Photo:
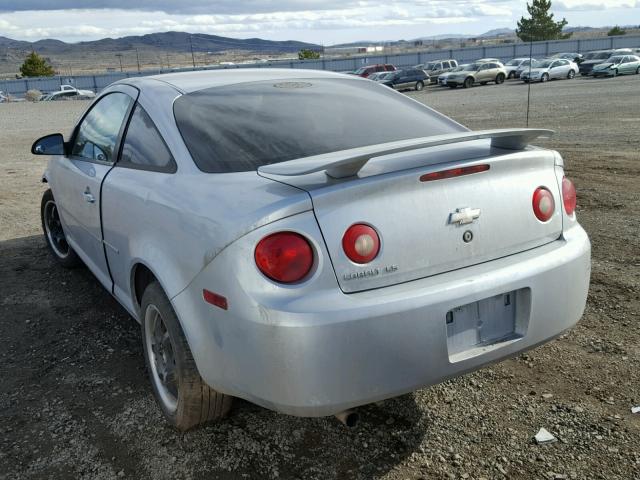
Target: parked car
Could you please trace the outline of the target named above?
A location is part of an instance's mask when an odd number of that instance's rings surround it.
[[[445,59],[441,60],[437,60],[429,62],[425,64],[420,64],[412,67],[416,69],[421,69],[425,71],[429,77],[431,83],[436,83],[440,75],[450,71],[458,66],[458,62],[453,59]]]
[[[583,313],[589,282],[591,244],[575,217],[575,188],[564,175],[562,157],[555,151],[527,148],[530,141],[553,132],[524,128],[471,131],[440,113],[376,83],[332,72],[286,69],[235,69],[178,73],[123,79],[106,87],[79,120],[66,142],[60,133],[36,140],[31,153],[51,156],[42,179],[48,185],[41,202],[43,233],[53,258],[64,268],[84,264],[141,326],[143,353],[154,394],[168,422],[182,430],[226,416],[233,395],[284,413],[300,416],[338,415],[349,423],[348,409],[415,390],[510,357],[557,337],[575,324]]]
[[[391,71],[395,71],[396,67],[392,65],[388,64],[378,64],[376,65],[371,65],[362,67],[353,72],[355,76],[356,75],[361,77],[366,78],[371,74],[377,72]]]
[[[546,82],[552,79],[573,79],[578,71],[579,66],[570,60],[562,59],[545,59],[535,62],[530,70],[525,70],[522,72],[520,77],[525,83],[530,82]]]
[[[468,65],[465,70],[456,72],[451,74],[447,77],[447,85],[451,88],[455,88],[461,85],[467,89],[477,83],[484,85],[490,82],[494,82],[497,84],[502,84],[506,77],[506,71],[502,63],[490,61],[491,62],[478,62]]]
[[[92,91],[90,90],[86,90],[78,89],[71,85],[61,85],[60,87],[60,91],[77,91],[79,95],[81,95],[87,98],[93,98],[97,95]]]
[[[477,60],[476,59],[475,63],[484,63],[489,62],[502,63],[502,61],[500,59],[496,58],[482,58]]]
[[[370,75],[367,79],[372,80],[378,82],[380,82],[389,77],[393,75],[394,75],[395,71],[386,71],[384,72],[376,72]]]
[[[562,53],[557,53],[550,56],[549,58],[557,58],[566,59],[572,61],[577,64],[581,63],[583,59],[583,55],[575,52],[560,52]]]
[[[424,87],[425,83],[429,83],[429,75],[423,70],[415,68],[410,69],[398,70],[378,81],[382,84],[397,90],[415,89],[417,91],[421,91]]]
[[[437,82],[439,86],[446,86],[448,77],[453,73],[465,71],[469,65],[470,64],[463,64],[453,69],[449,72],[446,72],[438,76],[438,80]]]
[[[61,90],[48,94],[44,94],[40,99],[40,101],[50,101],[73,100],[86,99],[95,98],[95,93],[94,95],[93,91],[91,96],[82,94],[79,90]]]
[[[582,76],[586,76],[590,75],[594,66],[602,63],[613,55],[621,55],[632,54],[631,49],[613,49],[605,50],[591,52],[585,56],[583,61],[579,64],[579,71]]]
[[[504,64],[507,76],[507,79],[519,78],[520,72],[520,68],[528,67],[530,60],[536,61],[528,57],[524,58],[515,58]]]
[[[640,74],[640,57],[633,55],[615,55],[607,59],[605,63],[595,65],[592,70],[592,74],[594,77],[601,76],[616,76],[622,74]]]

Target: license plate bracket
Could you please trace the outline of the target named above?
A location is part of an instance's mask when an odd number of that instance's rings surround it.
[[[476,356],[503,345],[515,341],[524,336],[528,322],[529,289],[522,289],[497,295],[455,308],[447,312],[445,319],[447,334],[447,344],[450,362],[453,362]]]

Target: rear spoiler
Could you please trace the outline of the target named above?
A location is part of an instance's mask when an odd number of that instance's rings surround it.
[[[258,172],[268,174],[286,176],[298,176],[321,171],[325,171],[328,176],[335,178],[343,178],[356,175],[370,159],[377,157],[419,149],[457,143],[486,139],[490,139],[492,147],[514,150],[522,150],[533,140],[539,137],[548,138],[552,136],[555,131],[544,129],[539,129],[517,128],[519,129],[501,129],[459,132],[448,134],[397,141],[345,150],[312,156],[259,167]]]

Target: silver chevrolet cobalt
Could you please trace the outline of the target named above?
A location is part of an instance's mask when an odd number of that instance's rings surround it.
[[[31,152],[51,156],[42,180],[49,186],[42,199],[42,226],[52,255],[64,268],[84,264],[141,325],[145,359],[156,399],[169,422],[181,430],[227,415],[234,395],[286,414],[306,416],[346,415],[354,407],[403,394],[511,356],[556,337],[576,323],[584,310],[590,274],[590,242],[575,216],[576,194],[559,153],[527,145],[536,138],[552,133],[546,130],[510,129],[471,131],[441,114],[386,87],[357,77],[311,70],[243,69],[181,73],[123,80],[106,88],[84,113],[66,141],[60,133],[37,139]]]

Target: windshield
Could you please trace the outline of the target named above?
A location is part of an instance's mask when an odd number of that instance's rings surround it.
[[[466,65],[461,65],[453,69],[452,72],[456,72],[463,71],[467,70],[469,66],[468,64],[464,64]]]
[[[198,168],[209,173],[252,171],[261,166],[341,150],[394,141],[456,132],[462,129],[458,124],[430,109],[377,83],[335,78],[318,78],[298,80],[250,82],[206,89],[183,95],[174,102],[174,114],[178,128]]]
[[[353,72],[358,75],[359,75],[366,72],[367,68],[368,67],[362,67],[358,69]]]
[[[623,59],[625,57],[621,56],[613,56],[609,58],[608,57],[607,63],[620,63]]]
[[[534,62],[534,68],[548,68],[553,62],[553,60],[544,60],[540,61]]]
[[[432,70],[440,68],[440,62],[431,62],[427,64],[425,68],[427,70]]]
[[[610,57],[612,53],[608,52],[597,53],[593,58],[596,59],[606,59]]]
[[[514,59],[506,63],[505,66],[516,66],[521,64],[522,62],[522,60],[518,60]]]
[[[480,67],[484,64],[480,63],[474,63],[472,64],[468,64],[464,70],[467,71],[476,71],[480,69]]]
[[[387,79],[393,76],[394,74],[394,72],[385,72],[383,73],[379,73],[376,78],[378,80],[382,80]]]

